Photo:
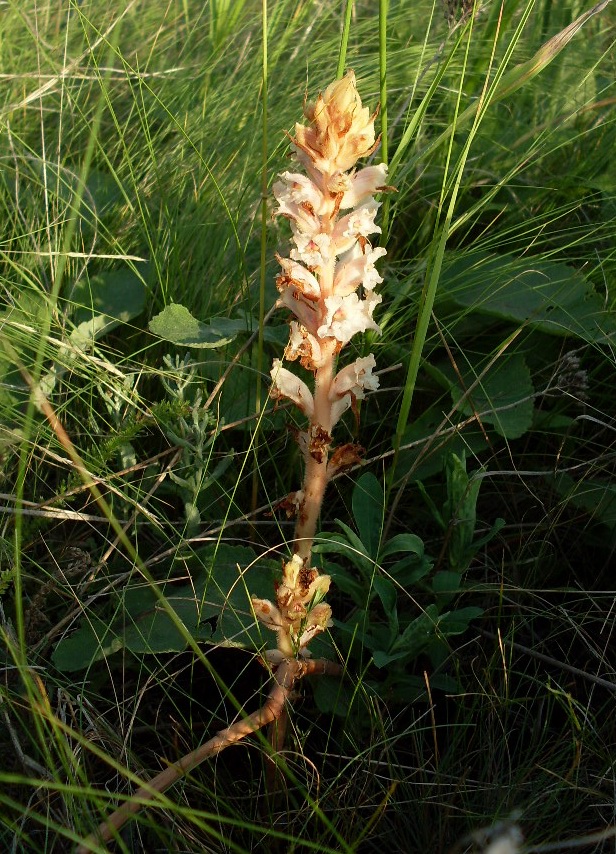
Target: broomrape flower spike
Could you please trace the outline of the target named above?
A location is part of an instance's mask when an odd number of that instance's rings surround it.
[[[284,354],[287,362],[297,361],[314,376],[313,392],[304,381],[275,358],[271,371],[271,398],[291,400],[308,420],[308,427],[296,436],[306,464],[303,488],[287,497],[284,506],[297,516],[293,554],[285,564],[274,602],[252,597],[256,616],[277,634],[277,648],[265,653],[271,664],[279,664],[284,658],[308,657],[308,641],[331,625],[331,607],[323,601],[331,581],[311,565],[312,544],[326,487],[333,474],[360,461],[362,449],[351,443],[332,449],[332,430],[345,411],[351,408],[357,417],[357,402],[379,386],[374,355],[370,354],[336,372],[338,354],[356,333],[371,330],[381,333],[372,313],[382,300],[374,288],[383,281],[374,264],[387,252],[370,244],[371,235],[382,233],[375,221],[380,205],[373,195],[388,190],[386,163],[356,170],[357,160],[374,152],[380,142],[375,137],[375,117],[361,102],[352,70],[343,79],[332,82],[313,104],[303,107],[308,124],[297,123],[291,140],[294,156],[304,171],[284,171],[272,187],[278,214],[290,220],[292,245],[288,257],[276,256],[281,268],[275,283],[280,294],[277,305],[291,311],[290,338]]]

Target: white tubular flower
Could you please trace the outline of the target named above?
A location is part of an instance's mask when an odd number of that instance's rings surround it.
[[[310,612],[305,623],[304,630],[299,638],[298,644],[300,649],[300,654],[309,657],[310,653],[305,648],[312,638],[333,626],[332,611],[330,604],[322,603],[313,608]]]
[[[279,631],[287,626],[278,608],[269,600],[265,599],[261,599],[253,595],[251,598],[254,611],[259,621],[272,630]]]
[[[309,421],[303,430],[293,431],[306,467],[303,487],[287,497],[280,507],[297,518],[291,558],[283,564],[282,577],[276,588],[275,602],[253,598],[254,609],[260,621],[277,633],[276,650],[267,650],[264,658],[274,666],[289,658],[309,656],[308,642],[332,625],[330,606],[324,601],[332,579],[311,565],[311,556],[326,486],[334,475],[360,463],[364,449],[352,442],[333,448],[333,428],[347,408],[359,415],[357,402],[379,386],[372,353],[335,373],[338,354],[357,332],[381,331],[372,314],[383,298],[373,290],[383,280],[376,268],[377,261],[386,254],[385,249],[372,247],[370,236],[382,232],[375,220],[380,204],[373,196],[388,189],[386,164],[357,168],[357,160],[372,153],[378,145],[374,124],[378,110],[371,114],[358,95],[353,71],[335,81],[303,112],[309,123],[296,125],[292,146],[300,166],[307,174],[285,170],[274,184],[273,193],[277,202],[276,213],[290,220],[292,246],[287,257],[277,256],[281,269],[275,281],[279,294],[277,305],[288,309],[294,317],[284,357],[290,362],[298,360],[303,368],[314,373],[314,393],[276,358],[272,363],[270,397],[291,399]]]
[[[282,367],[280,359],[274,359],[272,368],[270,372],[272,380],[272,385],[270,389],[270,396],[276,399],[281,397],[285,397],[293,401],[302,411],[307,417],[312,418],[314,407],[313,397],[305,383],[288,370]]]
[[[377,366],[373,353],[367,356],[358,358],[355,362],[339,371],[334,380],[330,392],[330,400],[350,392],[358,399],[364,399],[366,390],[373,391],[379,388],[379,378],[371,372]]]
[[[306,234],[294,229],[293,240],[297,248],[291,251],[290,255],[293,260],[299,261],[306,265],[309,269],[319,270],[327,265],[330,261],[334,252],[331,237],[325,233],[320,233],[312,235]]]
[[[317,325],[320,321],[320,314],[317,310],[316,304],[312,301],[305,299],[300,291],[292,285],[284,289],[277,303],[278,307],[286,307],[294,314],[302,325],[313,333],[316,333]]]
[[[355,207],[371,196],[382,188],[387,187],[386,183],[388,168],[387,164],[382,163],[378,165],[366,167],[351,175],[340,204],[340,209],[344,210]]]
[[[314,213],[320,215],[327,212],[331,205],[330,201],[325,199],[318,187],[306,176],[300,173],[293,173],[286,171],[279,176],[282,180],[273,185],[273,194],[280,205],[303,205]]]
[[[357,333],[372,329],[380,334],[381,330],[372,317],[373,309],[382,301],[382,297],[370,291],[364,300],[360,300],[356,293],[343,296],[334,295],[324,300],[327,311],[324,323],[317,330],[317,335],[322,338],[334,337],[344,345]]]
[[[291,221],[292,228],[308,235],[313,235],[317,233],[321,226],[321,221],[319,217],[307,203],[297,204],[288,197],[282,197],[278,199],[279,203],[279,207],[276,213],[287,218]],[[282,187],[285,185],[278,183],[276,187]]]
[[[329,397],[332,404],[333,422],[337,423],[343,413],[353,405],[356,399],[364,399],[366,390],[375,391],[379,386],[379,379],[371,371],[377,366],[373,353],[366,357],[358,358],[354,363],[342,369],[336,376],[331,387]]]
[[[354,292],[361,284],[366,291],[371,291],[375,286],[383,281],[375,266],[377,260],[387,254],[385,249],[381,247],[373,248],[368,244],[364,247],[363,253],[358,243],[337,264],[333,291],[335,295],[344,296]]]
[[[308,299],[318,300],[321,296],[319,283],[315,276],[301,264],[294,260],[277,256],[277,259],[283,269],[282,273],[277,276],[276,283],[279,291],[283,291],[286,286],[293,285]]]
[[[371,197],[361,205],[339,220],[335,227],[332,238],[335,247],[336,255],[340,255],[352,248],[356,241],[360,239],[367,239],[370,234],[381,233],[381,229],[374,221],[380,204]]]
[[[309,370],[313,371],[322,365],[323,356],[320,344],[318,338],[311,333],[303,326],[295,321],[291,321],[290,326],[290,336],[285,355],[288,361],[299,359],[302,366]]]

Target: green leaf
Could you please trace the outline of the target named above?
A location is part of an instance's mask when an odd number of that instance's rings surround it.
[[[323,532],[319,534],[313,549],[314,553],[327,555],[332,553],[342,555],[359,569],[365,578],[371,578],[374,570],[374,563],[366,554],[365,546],[352,529],[340,520],[335,520],[344,533]]]
[[[411,555],[397,561],[393,566],[388,568],[388,573],[395,579],[398,584],[407,589],[411,587],[426,576],[432,570],[432,564],[431,560],[424,558],[419,559]]]
[[[333,582],[335,587],[351,597],[354,602],[359,606],[364,606],[369,595],[364,584],[361,584],[349,571],[337,564],[328,560],[325,564],[324,571],[331,576]]]
[[[408,648],[415,655],[425,648],[436,629],[439,618],[438,609],[435,604],[431,604],[416,618],[406,627],[402,634],[393,645],[392,650]]]
[[[532,327],[554,335],[574,335],[592,343],[608,343],[616,332],[616,316],[605,308],[603,299],[581,273],[565,264],[543,259],[519,258],[508,254],[496,255],[483,252],[466,253],[453,256],[451,264],[443,271],[439,284],[441,298],[448,297],[461,307],[470,308],[478,312]]]
[[[559,473],[556,477],[546,475],[547,480],[552,483],[558,492],[562,496],[575,507],[587,513],[594,521],[602,523],[612,529],[616,528],[616,485],[611,482],[598,479],[587,478],[577,481],[566,473]]]
[[[473,606],[469,606],[441,615],[438,626],[439,635],[445,637],[460,634],[466,631],[471,621],[483,615],[483,609]]]
[[[388,622],[389,634],[389,643],[393,642],[398,633],[399,625],[397,611],[397,590],[394,584],[386,578],[378,575],[374,577],[373,585],[374,589],[380,599]]]
[[[466,449],[469,454],[478,454],[485,451],[486,447],[485,433],[472,424],[465,427],[463,437],[458,431],[442,437],[442,443],[430,448],[429,454],[424,454],[424,445],[430,442],[442,421],[442,408],[431,407],[408,425],[402,437],[402,446],[413,445],[409,449],[401,451],[399,464],[397,471],[400,477],[410,475],[412,481],[418,484],[436,474],[441,475],[446,457],[452,451],[460,454]],[[455,378],[450,378],[447,386],[450,390]]]
[[[373,659],[376,666],[382,668],[393,661],[408,657],[414,657],[426,649],[434,637],[438,622],[438,607],[433,604],[427,607],[424,612],[413,620],[390,646],[388,652],[382,649],[373,651]]]
[[[381,536],[384,502],[384,493],[380,482],[372,472],[365,472],[358,480],[353,490],[352,503],[353,515],[362,541],[365,546],[366,553],[376,561]]]
[[[335,677],[321,676],[314,682],[314,698],[317,706],[320,712],[326,714],[335,714],[343,717],[347,715],[354,699],[356,692],[355,688],[346,680]]]
[[[213,318],[206,324],[193,317],[187,308],[182,305],[172,303],[150,321],[149,328],[152,333],[178,346],[194,348],[213,348],[222,347],[232,342],[237,335],[246,329],[245,321],[236,319],[222,318]]]
[[[448,366],[443,370],[450,375],[452,400],[461,414],[467,417],[479,412],[482,421],[493,425],[498,433],[508,439],[518,438],[528,431],[532,424],[534,408],[533,396],[534,390],[529,369],[522,355],[515,354],[498,359],[486,372],[479,364],[470,366],[461,372],[462,386],[453,369]],[[472,391],[468,395],[467,390],[472,386]]]
[[[414,534],[408,534],[404,533],[396,535],[387,541],[380,552],[379,557],[383,559],[397,553],[411,553],[419,557],[424,557],[424,544],[420,537]]]
[[[255,555],[251,548],[221,544],[207,547],[196,555],[201,563],[191,583],[179,585],[170,581],[164,588],[165,600],[181,621],[187,633],[193,638],[227,646],[258,647],[274,642],[274,635],[256,622],[251,605],[251,593],[265,599],[272,595],[274,573],[279,571],[276,563],[265,561],[255,562]],[[61,670],[69,672],[84,669],[96,661],[124,648],[135,654],[146,654],[181,651],[187,647],[187,641],[152,588],[143,582],[124,590],[120,617],[111,621],[104,621],[94,616],[82,620],[76,632],[58,643],[52,655],[53,662]]]
[[[64,672],[73,672],[81,670],[121,648],[122,644],[107,623],[92,615],[87,619],[82,620],[78,629],[69,636],[62,639],[56,646],[52,654],[53,664],[60,670]]]
[[[450,602],[459,590],[461,581],[461,577],[458,572],[446,570],[435,573],[432,579],[432,589],[436,596],[436,603],[439,610]]]
[[[476,505],[482,481],[479,477],[471,477],[467,474],[465,453],[459,457],[453,453],[446,459],[447,499],[444,504],[443,515],[447,519],[450,530],[448,545],[448,555],[450,567],[458,573],[465,572],[476,550],[472,546],[476,524]]]
[[[71,293],[71,302],[77,306],[73,318],[76,325],[70,336],[71,342],[83,349],[121,324],[130,322],[144,310],[146,297],[146,288],[141,277],[131,269],[127,267],[119,270],[106,271],[79,281]]]
[[[398,702],[414,703],[427,698],[427,690],[424,678],[414,675],[404,674],[394,676],[391,680],[391,692]],[[461,692],[460,683],[454,678],[446,674],[438,673],[429,677],[430,688],[432,692],[437,690],[453,694]]]

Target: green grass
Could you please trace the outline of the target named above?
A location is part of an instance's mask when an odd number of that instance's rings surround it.
[[[338,63],[354,69],[364,104],[386,103],[392,193],[381,211],[387,248],[379,321],[385,334],[368,342],[382,373],[380,391],[363,403],[357,440],[366,447],[366,467],[384,487],[383,540],[405,533],[420,537],[435,566],[423,580],[392,586],[402,627],[439,598],[431,579],[452,569],[460,528],[472,508],[446,490],[445,461],[464,452],[470,479],[481,478],[471,545],[461,582],[444,607],[483,609],[465,631],[377,668],[368,639],[389,629],[383,579],[396,579],[392,558],[374,558],[364,580],[349,554],[335,554],[340,582],[329,597],[337,620],[328,649],[348,666],[343,683],[302,684],[292,712],[280,792],[267,792],[264,741],[254,737],[203,765],[127,826],[115,850],[279,851],[472,851],[468,835],[514,817],[524,832],[527,851],[547,851],[577,840],[581,850],[610,851],[614,847],[613,572],[616,538],[613,391],[616,92],[616,13],[609,3],[557,52],[551,39],[591,7],[573,0],[485,3],[474,20],[446,19],[441,3],[388,3],[345,4],[270,2],[267,32],[267,139],[263,138],[263,17],[260,3],[137,0],[131,3],[9,0],[0,17],[0,210],[4,226],[0,243],[0,589],[3,679],[0,688],[0,848],[12,852],[62,852],[87,835],[135,786],[262,701],[266,673],[256,660],[254,641],[241,638],[243,585],[265,595],[293,532],[290,523],[269,511],[301,481],[299,454],[285,425],[294,415],[267,402],[267,374],[287,341],[283,312],[274,313],[258,346],[259,315],[276,301],[274,253],[287,251],[288,224],[260,214],[263,167],[269,184],[287,167],[288,139],[306,92],[312,97],[335,77]],[[150,333],[148,323],[173,302],[204,322],[223,317],[242,322],[225,347],[192,350],[188,372],[173,362],[187,352]],[[333,483],[322,515],[323,540],[357,519],[353,471]],[[217,598],[206,578],[227,590],[225,643],[213,615],[201,624],[190,604],[190,587]],[[224,588],[241,547],[253,548],[240,584]],[[50,421],[33,390],[40,386],[64,431]],[[351,441],[355,428],[351,419],[338,428],[339,441]],[[360,584],[354,600],[344,576]]]

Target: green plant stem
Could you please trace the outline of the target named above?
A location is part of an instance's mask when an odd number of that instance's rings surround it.
[[[421,296],[417,324],[413,340],[401,406],[397,422],[393,445],[394,454],[387,480],[387,501],[395,481],[395,473],[402,439],[409,417],[420,364],[431,317],[447,241],[465,165],[471,145],[483,114],[478,107],[475,124],[470,132],[458,162],[453,186],[443,225],[436,231],[432,246],[431,256],[428,262],[425,281]],[[466,46],[464,65],[461,76],[452,128],[455,128],[463,90],[464,70],[467,64],[472,32],[472,22]],[[444,195],[446,191],[447,172],[443,181],[440,209],[445,205]],[[453,143],[453,132],[449,141],[447,164],[449,164]],[[486,88],[490,78],[486,75]]]
[[[26,663],[25,632],[23,612],[23,590],[21,565],[23,518],[19,511],[23,506],[26,473],[31,451],[30,437],[35,413],[39,400],[39,386],[51,324],[63,284],[70,251],[76,234],[82,204],[101,125],[106,101],[102,90],[95,110],[87,145],[73,197],[60,252],[48,299],[47,311],[41,323],[34,361],[30,377],[30,395],[24,419],[17,474],[15,507],[17,512],[14,533],[15,577],[15,623],[22,665]],[[114,29],[108,54],[110,59],[120,36],[120,23]],[[90,479],[93,496],[96,488]],[[111,68],[105,74],[110,77]],[[113,65],[110,60],[106,65]]]
[[[345,68],[348,43],[353,5],[353,0],[347,0],[345,10],[344,21],[341,35],[338,62],[336,74],[336,78],[339,79],[343,78]]]
[[[379,0],[379,70],[381,135],[380,158],[382,162],[388,164],[388,115],[387,92],[387,34],[388,0]],[[389,231],[390,197],[386,195],[383,202],[383,222],[382,227],[384,240]]]
[[[264,331],[267,247],[267,212],[268,190],[268,17],[267,0],[262,0],[262,163],[261,186],[261,221],[259,302],[256,376],[255,389],[255,429],[254,442],[260,423],[263,351],[263,337]],[[252,477],[251,511],[257,507],[259,483],[259,470],[256,454]]]

